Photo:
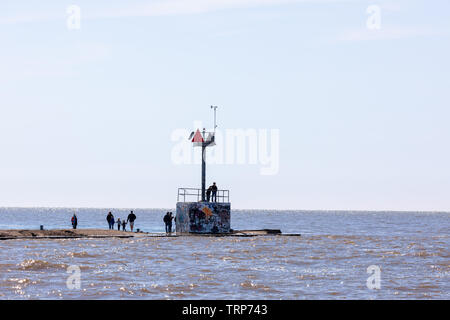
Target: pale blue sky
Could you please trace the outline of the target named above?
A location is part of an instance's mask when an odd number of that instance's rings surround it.
[[[175,207],[178,186],[200,186],[200,167],[196,165],[175,165],[171,160],[171,133],[178,128],[192,129],[195,119],[212,126],[211,104],[219,105],[218,118],[221,129],[280,129],[280,165],[278,175],[262,176],[257,165],[212,165],[208,167],[208,184],[215,180],[220,187],[231,190],[232,208],[402,210],[450,210],[450,85],[450,4],[447,0],[371,1],[256,0],[58,1],[36,1],[1,1],[0,11],[0,206],[167,207]],[[381,31],[370,31],[366,27],[368,5],[378,5],[381,9]],[[81,8],[81,30],[68,30],[66,8],[73,3]]]

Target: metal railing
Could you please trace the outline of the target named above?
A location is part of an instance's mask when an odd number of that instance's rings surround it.
[[[189,203],[195,201],[200,202],[202,198],[202,189],[200,188],[178,188],[177,202],[186,202],[186,198],[187,198]],[[217,190],[216,197],[216,201],[212,201],[212,194],[211,192],[210,202],[220,202],[225,203],[229,202],[229,190]]]

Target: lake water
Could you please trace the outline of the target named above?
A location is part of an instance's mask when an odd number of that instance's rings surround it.
[[[115,239],[41,240],[0,240],[0,299],[450,299],[450,213],[388,212],[282,211],[233,210],[231,219],[232,229],[254,229],[267,228],[280,229],[285,233],[301,233],[302,237],[284,237],[272,236],[247,238],[225,237],[194,237]],[[0,208],[0,229],[38,229],[41,224],[47,229],[58,228],[69,228],[71,215],[76,211],[80,228],[107,228],[106,215],[109,209],[21,208]],[[147,232],[164,232],[163,216],[168,209],[133,209],[137,217],[135,227]],[[367,279],[376,275],[366,272],[369,265],[379,269],[380,289],[368,289]],[[66,271],[71,266],[80,272],[80,288],[68,288],[67,281],[72,274]],[[112,209],[116,218],[126,218],[129,209]]]

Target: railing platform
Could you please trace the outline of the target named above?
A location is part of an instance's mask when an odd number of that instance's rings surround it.
[[[202,189],[198,188],[178,188],[177,201],[178,202],[201,202],[202,198]],[[211,201],[212,199],[212,193],[211,195],[209,203],[210,202],[229,203],[229,190],[217,190],[216,197],[216,201]]]

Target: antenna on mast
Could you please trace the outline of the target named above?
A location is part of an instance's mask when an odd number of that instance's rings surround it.
[[[218,127],[216,123],[216,114],[218,106],[212,106],[211,104],[211,109],[214,109],[214,135],[216,131],[216,128]]]

